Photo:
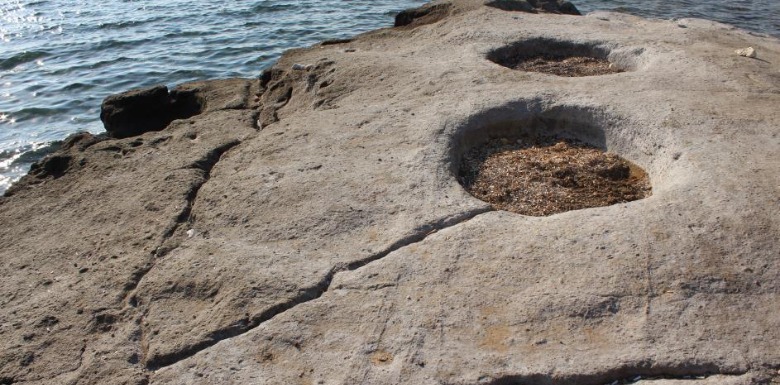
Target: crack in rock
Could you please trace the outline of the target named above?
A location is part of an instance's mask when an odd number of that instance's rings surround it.
[[[364,259],[350,263],[344,270],[351,271],[358,269],[370,263],[383,258],[396,251],[407,246],[424,241],[427,237],[434,233],[466,222],[482,214],[494,211],[494,208],[488,206],[475,209],[450,217],[442,219],[436,222],[423,225],[415,229],[413,234],[399,240],[383,251]]]
[[[186,195],[186,203],[184,207],[177,216],[174,224],[164,231],[163,238],[152,253],[150,261],[145,266],[134,273],[131,280],[125,285],[125,300],[129,299],[130,305],[135,307],[134,292],[145,276],[152,270],[155,265],[155,259],[163,257],[176,248],[165,249],[165,244],[171,239],[182,224],[190,221],[194,204],[201,189],[210,179],[212,170],[226,153],[240,144],[240,140],[234,140],[209,151],[205,156],[197,160],[187,167],[200,170],[202,174],[201,180],[197,183],[193,185]]]
[[[733,371],[723,370],[714,364],[694,364],[679,366],[656,365],[649,363],[639,363],[633,365],[620,367],[602,373],[566,375],[542,374],[520,375],[513,375],[496,378],[486,384],[490,385],[610,385],[627,385],[649,380],[701,380],[715,375],[732,376],[746,375],[747,371]]]
[[[190,221],[192,209],[199,193],[201,189],[210,179],[212,170],[225,154],[232,149],[241,144],[242,141],[234,140],[208,152],[205,157],[195,161],[189,168],[193,168],[202,171],[203,175],[201,181],[192,188],[187,195],[186,199],[187,203],[184,208],[180,213],[175,224],[165,235],[166,239],[172,237],[180,225]]]
[[[174,365],[191,357],[223,341],[237,337],[247,333],[287,311],[298,306],[322,297],[330,288],[332,282],[336,275],[343,272],[354,271],[383,258],[405,247],[422,242],[429,236],[439,231],[462,224],[482,214],[493,211],[492,207],[482,207],[420,226],[410,235],[401,239],[382,251],[363,259],[357,260],[345,265],[338,265],[332,268],[316,285],[300,290],[299,295],[289,301],[278,304],[256,315],[211,333],[206,340],[177,352],[157,357],[146,364],[147,370],[154,371]]]

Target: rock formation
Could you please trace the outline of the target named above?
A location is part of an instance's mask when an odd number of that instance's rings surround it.
[[[576,17],[567,3],[550,13],[549,2],[451,0],[406,13],[398,26],[286,53],[262,78],[208,81],[134,92],[106,99],[102,116],[111,137],[79,134],[39,164],[0,200],[2,280],[0,302],[0,384],[538,384],[589,385],[637,383],[645,385],[779,384],[780,380],[780,216],[777,212],[780,183],[780,41],[709,21],[690,19],[665,21],[601,12]],[[497,138],[541,134],[575,139],[621,156],[647,171],[653,194],[642,200],[539,217],[502,212],[468,194],[457,181],[458,164],[471,148]],[[540,60],[556,61],[567,55],[607,61],[622,72],[595,76],[567,77],[515,70],[500,64],[522,52]],[[758,58],[739,57],[734,50],[754,46]]]

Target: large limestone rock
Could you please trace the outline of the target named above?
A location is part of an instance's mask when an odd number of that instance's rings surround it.
[[[117,139],[81,135],[70,139],[61,151],[48,158],[0,200],[1,229],[0,384],[573,384],[593,385],[636,382],[653,385],[777,384],[780,365],[780,218],[775,209],[780,201],[780,72],[780,42],[703,20],[652,21],[611,12],[578,16],[539,12],[544,2],[528,2],[535,13],[500,9],[483,0],[433,3],[436,10],[397,27],[288,53],[260,79],[237,79],[187,84],[161,97],[160,116],[178,117],[173,100],[187,100],[193,115],[158,128],[131,123],[135,136]],[[497,211],[466,193],[457,180],[458,163],[465,151],[492,136],[525,133],[555,134],[577,138],[627,158],[649,172],[654,194],[645,200],[536,218]],[[609,61],[622,73],[572,78],[514,70],[498,64],[551,48]],[[751,45],[760,55],[755,59],[737,56],[733,50]],[[121,110],[121,96],[111,102]]]

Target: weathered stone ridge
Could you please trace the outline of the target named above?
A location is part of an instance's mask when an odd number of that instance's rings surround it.
[[[79,134],[39,164],[0,200],[0,270],[0,384],[404,384],[723,385],[780,383],[780,218],[774,209],[780,202],[780,73],[780,41],[696,18],[663,22],[603,11],[575,17],[564,1],[441,0],[403,14],[398,26],[288,52],[259,79],[227,79],[132,91],[106,99],[102,113],[109,135]],[[458,168],[469,150],[487,141],[529,136],[567,138],[616,154],[647,171],[653,195],[632,202],[535,217],[499,211],[470,195],[458,182]],[[597,58],[616,71],[589,72],[577,78],[527,70],[514,61],[565,56]],[[754,47],[755,59],[734,54],[744,47]]]

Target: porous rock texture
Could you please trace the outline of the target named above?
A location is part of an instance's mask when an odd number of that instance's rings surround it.
[[[636,382],[651,385],[770,384],[780,382],[780,217],[777,213],[780,189],[780,42],[704,20],[661,21],[603,12],[580,16],[506,11],[476,0],[452,0],[433,4],[448,11],[438,20],[375,31],[347,40],[287,52],[261,79],[235,79],[186,84],[177,89],[197,104],[196,115],[159,127],[138,127],[143,134],[121,139],[83,134],[70,138],[59,152],[43,160],[0,201],[0,293],[0,384],[536,384],[593,385]],[[462,155],[480,142],[518,132],[575,138],[620,155],[648,171],[654,194],[644,200],[538,218],[497,211],[465,192],[455,178]],[[485,58],[496,49],[540,37],[590,46],[625,72],[610,75],[573,78],[511,70]],[[736,56],[735,48],[755,46],[757,59]]]

